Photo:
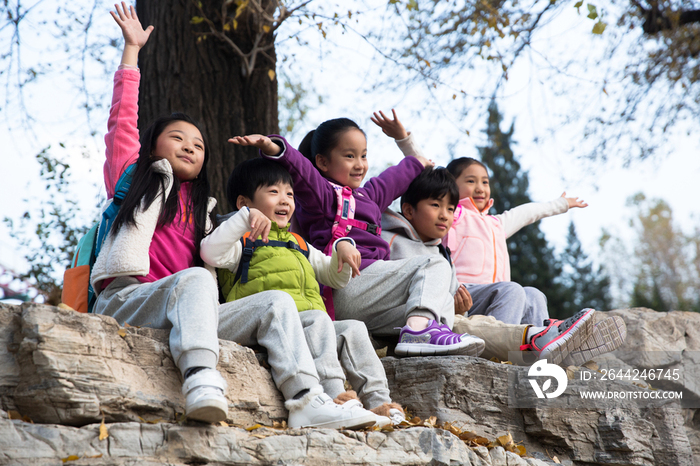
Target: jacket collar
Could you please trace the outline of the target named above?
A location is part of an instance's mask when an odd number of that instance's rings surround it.
[[[494,202],[493,198],[489,199],[489,201],[483,210],[479,211],[471,197],[467,197],[459,200],[459,206],[468,210],[482,215],[486,215],[491,207],[493,206]],[[463,213],[461,209],[456,209],[455,214],[455,221],[459,220],[458,219]]]
[[[428,246],[436,246],[442,243],[442,238],[433,239],[425,242],[421,239],[413,226],[402,214],[395,212],[388,208],[383,214],[382,221],[382,225],[385,231],[398,232],[396,233],[404,232],[403,237],[404,236],[413,241],[422,243]]]

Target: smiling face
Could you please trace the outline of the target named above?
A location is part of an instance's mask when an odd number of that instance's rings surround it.
[[[195,179],[200,172],[204,163],[205,149],[203,138],[196,126],[184,121],[174,121],[168,125],[158,137],[152,155],[157,158],[168,160],[176,177],[181,181],[189,181]]]
[[[459,190],[459,194],[460,200],[470,196],[479,211],[483,211],[486,207],[490,199],[490,192],[489,177],[485,168],[477,163],[473,163],[463,170],[456,179]]]
[[[283,227],[288,226],[295,209],[295,205],[293,188],[288,184],[283,182],[279,182],[269,186],[262,186],[256,189],[252,200],[240,195],[237,204],[239,209],[244,206],[257,209],[272,221],[277,223],[278,226]]]
[[[419,201],[415,207],[407,203],[403,204],[402,211],[404,215],[414,228],[418,234],[421,240],[425,242],[445,237],[453,223],[455,207],[448,199],[448,195],[445,195],[439,199],[432,199],[430,198]]]
[[[367,153],[367,145],[365,135],[359,129],[351,128],[346,131],[338,138],[338,142],[330,152],[329,156],[324,156],[320,154],[316,155],[316,165],[324,176],[343,186],[347,186],[353,189],[359,188],[368,170]]]

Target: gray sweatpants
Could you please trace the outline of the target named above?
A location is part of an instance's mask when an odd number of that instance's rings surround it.
[[[94,312],[113,317],[121,324],[127,323],[134,326],[170,329],[170,350],[176,365],[183,374],[191,367],[198,367],[216,368],[219,352],[217,329],[219,320],[218,305],[218,291],[216,283],[210,272],[200,267],[191,267],[152,283],[142,283],[132,277],[118,277],[100,293],[95,303]]]
[[[451,328],[454,320],[454,300],[449,291],[452,275],[450,265],[440,255],[423,255],[399,260],[377,261],[361,271],[360,275],[352,279],[345,288],[333,291],[336,320],[355,319],[364,322],[370,333],[377,335],[397,335],[410,316],[423,316],[447,325]]]
[[[272,376],[275,383],[287,400],[303,390],[319,385],[320,379],[314,363],[314,357],[306,341],[306,336],[294,300],[287,292],[273,290],[259,293],[220,305],[219,338],[234,341],[244,346],[259,345],[266,348]],[[334,335],[331,320],[326,316],[328,323],[324,326],[323,322],[318,322],[318,326]],[[335,344],[328,350],[335,357]]]
[[[351,385],[364,405],[370,409],[392,402],[383,366],[372,345],[365,325],[361,322],[354,320],[332,321],[325,311],[309,310],[298,313],[303,327],[307,344],[311,353],[325,393],[334,398],[345,391],[345,373]]]
[[[527,324],[537,326],[542,326],[545,319],[549,319],[546,296],[534,287],[524,287],[514,282],[499,282],[490,284],[465,284],[472,297],[473,304],[468,313],[469,316],[476,315],[489,315],[507,324]]]
[[[319,385],[319,379],[294,302],[289,294],[279,291],[271,291],[258,294],[219,306],[217,285],[211,274],[203,268],[192,267],[152,283],[142,283],[132,277],[117,278],[99,295],[95,307],[95,312],[113,317],[121,324],[126,323],[136,326],[170,329],[170,349],[176,364],[183,374],[191,367],[216,368],[219,352],[218,338],[234,341],[242,345],[259,344],[267,348],[273,379],[285,398],[289,399],[299,392]],[[327,316],[328,324],[326,330],[334,335],[333,326]],[[335,341],[330,351],[336,355]]]

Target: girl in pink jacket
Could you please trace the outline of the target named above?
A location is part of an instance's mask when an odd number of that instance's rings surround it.
[[[573,207],[586,208],[586,203],[576,198],[567,198],[564,193],[560,198],[544,203],[528,203],[494,216],[487,214],[494,203],[490,196],[489,176],[485,165],[473,158],[463,157],[451,161],[447,168],[456,179],[459,189],[460,201],[455,211],[455,220],[443,243],[450,248],[459,281],[464,284],[470,295],[473,303],[469,311],[470,315],[478,314],[491,315],[505,323],[541,325],[548,316],[546,298],[542,292],[532,287],[525,287],[510,281],[510,267],[506,239],[522,228],[543,218],[563,213]]]

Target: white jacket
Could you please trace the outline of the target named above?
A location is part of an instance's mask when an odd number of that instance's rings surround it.
[[[146,276],[150,269],[149,249],[158,221],[162,207],[172,188],[173,182],[172,168],[168,160],[162,159],[153,163],[154,170],[160,173],[167,174],[164,192],[159,193],[156,198],[146,210],[139,208],[135,214],[136,225],[126,224],[122,225],[116,236],[110,231],[105,240],[91,272],[90,281],[96,293],[100,294],[102,282],[108,278],[124,276]],[[215,198],[209,198],[208,205],[208,212],[212,211],[216,204]],[[206,232],[212,231],[212,224],[207,216]],[[215,272],[212,267],[205,264],[206,267],[216,280]],[[103,206],[103,212],[110,204],[113,199],[109,199]]]

